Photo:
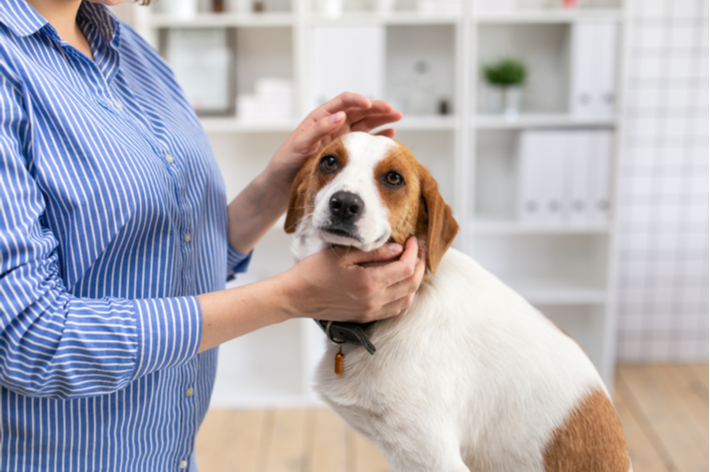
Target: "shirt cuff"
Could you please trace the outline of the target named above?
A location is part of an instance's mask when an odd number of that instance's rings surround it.
[[[249,254],[245,255],[241,253],[228,244],[227,259],[227,281],[234,279],[236,274],[246,272],[251,260],[253,250],[249,252]]]
[[[175,367],[185,363],[197,355],[201,337],[202,324],[200,307],[196,297],[184,297],[180,298],[172,298],[137,300],[133,301],[138,317],[137,353],[136,368],[133,380],[159,370]]]

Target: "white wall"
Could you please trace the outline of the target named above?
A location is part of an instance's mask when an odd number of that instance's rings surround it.
[[[708,0],[629,0],[632,14],[628,47],[628,69],[624,86],[626,108],[624,119],[625,134],[620,182],[621,237],[619,296],[619,362],[638,362],[708,361]]]

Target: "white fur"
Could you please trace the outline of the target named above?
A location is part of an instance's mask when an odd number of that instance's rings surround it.
[[[422,284],[411,307],[398,317],[379,322],[372,328],[370,338],[378,350],[372,357],[364,348],[343,345],[345,372],[341,377],[334,373],[334,357],[338,348],[331,344],[318,369],[316,387],[322,398],[357,431],[375,441],[385,453],[389,465],[394,472],[452,472],[481,471],[540,472],[544,470],[543,451],[552,434],[585,395],[604,386],[594,367],[578,345],[521,297],[463,253],[449,248],[431,281]],[[324,235],[316,229],[329,195],[338,190],[355,191],[365,198],[369,214],[361,230],[376,239],[387,215],[373,182],[372,168],[389,148],[385,141],[358,133],[346,136],[345,143],[350,155],[348,167],[318,193],[314,215],[305,217],[298,228],[294,251],[299,259],[321,249]]]

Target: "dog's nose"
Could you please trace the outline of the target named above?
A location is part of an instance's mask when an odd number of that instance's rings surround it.
[[[342,223],[352,223],[358,219],[362,214],[364,209],[364,203],[358,195],[351,192],[343,191],[339,191],[331,196],[329,203],[331,215]]]

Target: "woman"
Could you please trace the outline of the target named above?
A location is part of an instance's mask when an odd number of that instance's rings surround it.
[[[226,275],[245,271],[252,248],[286,209],[290,184],[304,159],[335,137],[353,130],[367,131],[402,118],[387,104],[347,92],[311,113],[275,154],[264,171],[227,208],[223,183],[204,133],[165,63],[133,31],[117,22],[102,5],[76,0],[2,0],[0,12],[0,470],[123,471],[185,470],[194,466],[194,436],[206,412],[216,367],[216,345],[252,331],[296,316],[361,322],[393,316],[409,305],[425,271],[415,240],[369,253],[330,251],[308,257],[286,272],[269,280],[224,291]],[[383,267],[363,269],[358,263],[400,257]]]

